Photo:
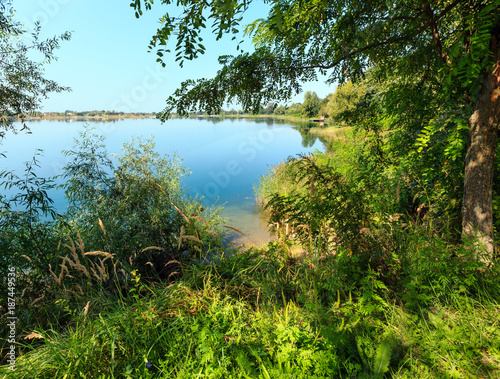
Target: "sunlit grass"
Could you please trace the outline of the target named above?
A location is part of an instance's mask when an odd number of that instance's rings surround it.
[[[352,127],[342,126],[327,126],[325,127],[314,127],[309,130],[310,133],[316,134],[328,137],[329,139],[340,140],[345,140],[348,132],[352,130]]]
[[[391,302],[392,295],[388,292],[382,311],[371,313],[357,293],[344,293],[335,278],[329,278],[328,273],[334,274],[339,269],[334,259],[320,259],[306,255],[291,257],[275,243],[260,249],[251,249],[213,263],[187,266],[183,279],[169,285],[158,283],[148,285],[137,275],[125,296],[118,295],[113,302],[89,296],[91,306],[72,312],[72,323],[62,330],[33,330],[44,338],[30,349],[24,341],[23,355],[17,359],[16,372],[9,372],[5,365],[1,371],[4,378],[104,377],[157,378],[187,378],[192,376],[225,378],[230,377],[256,378],[305,377],[329,378],[334,377],[402,377],[496,377],[500,372],[499,301],[486,293],[478,297],[452,292],[448,297],[409,309],[404,304]]]

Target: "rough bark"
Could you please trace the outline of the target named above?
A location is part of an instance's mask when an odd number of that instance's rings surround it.
[[[464,193],[462,219],[463,237],[475,243],[474,250],[476,259],[487,262],[491,261],[494,252],[492,199],[493,183],[493,178],[495,170],[495,153],[499,128],[500,104],[500,27],[496,26],[490,42],[490,49],[492,53],[492,69],[488,70],[482,81],[482,86],[473,112],[469,120],[469,142],[465,162]]]

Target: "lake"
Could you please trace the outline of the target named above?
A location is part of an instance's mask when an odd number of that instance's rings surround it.
[[[304,129],[285,122],[268,119],[254,119],[189,118],[191,119],[172,119],[163,124],[157,119],[128,119],[109,122],[92,122],[40,121],[28,123],[31,133],[7,134],[0,147],[0,152],[5,152],[6,158],[0,158],[0,171],[11,170],[21,177],[25,167],[24,162],[31,160],[37,149],[43,149],[44,153],[40,160],[40,167],[36,172],[37,176],[48,177],[62,174],[62,170],[68,161],[61,151],[71,147],[86,123],[96,128],[96,132],[105,137],[108,154],[119,154],[123,143],[140,136],[146,139],[153,135],[157,153],[168,154],[171,158],[175,152],[192,174],[182,181],[191,195],[203,195],[205,204],[217,203],[224,206],[224,216],[229,219],[229,225],[244,232],[246,237],[235,237],[235,241],[239,243],[249,242],[262,243],[271,240],[265,219],[257,208],[253,187],[270,167],[300,153],[306,154],[316,150],[325,151],[323,143]],[[57,209],[62,211],[67,207],[63,190],[56,190],[50,194]]]

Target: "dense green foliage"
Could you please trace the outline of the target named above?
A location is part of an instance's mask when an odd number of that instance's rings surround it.
[[[141,263],[152,262],[155,267],[163,265],[172,259],[178,258],[179,252],[192,248],[201,252],[201,245],[216,248],[220,242],[214,235],[222,233],[218,211],[204,210],[200,201],[188,197],[181,184],[182,178],[187,174],[187,170],[181,166],[179,158],[162,157],[154,151],[154,141],[133,141],[123,146],[123,155],[118,158],[118,167],[113,168],[102,145],[95,135],[93,139],[86,131],[80,141],[76,141],[77,149],[65,152],[72,160],[66,167],[66,193],[70,203],[71,228],[87,235],[86,243],[91,248],[99,249],[104,243],[121,261],[137,255]],[[144,247],[157,246],[156,251],[142,252]],[[113,177],[108,176],[107,172],[109,168],[113,169]],[[100,228],[107,231],[104,236]]]
[[[305,93],[304,97],[304,101],[302,105],[302,112],[305,116],[310,117],[317,115],[319,111],[320,105],[321,100],[320,99],[316,94],[315,92],[309,92],[309,91]]]
[[[449,0],[436,2],[403,0],[366,2],[357,0],[335,1],[269,0],[267,17],[257,19],[244,29],[253,39],[255,51],[234,56],[219,57],[221,68],[213,79],[187,79],[167,100],[166,108],[158,116],[165,121],[174,110],[181,115],[198,110],[214,113],[220,112],[225,102],[237,102],[247,111],[258,112],[263,104],[285,101],[301,90],[301,83],[317,79],[318,72],[327,76],[327,83],[361,80],[369,71],[372,83],[378,84],[379,93],[373,93],[367,87],[368,95],[379,95],[380,104],[369,100],[361,121],[367,128],[396,132],[400,141],[399,147],[403,157],[420,132],[432,136],[437,121],[454,140],[453,157],[465,167],[462,184],[461,225],[463,239],[477,241],[476,251],[486,248],[490,261],[495,251],[492,189],[496,170],[495,160],[500,114],[500,97],[497,92],[500,79],[500,17],[498,0],[486,0],[471,2]],[[157,49],[158,61],[165,65],[165,47],[171,38],[176,40],[176,60],[194,59],[205,50],[198,33],[206,27],[207,13],[217,38],[238,32],[242,17],[253,1],[200,3],[192,0],[180,1],[184,9],[180,16],[172,17],[170,7],[162,19],[162,23],[150,44],[150,49]],[[135,0],[132,4],[138,17],[142,14],[141,5],[150,10],[154,1]],[[463,137],[466,121],[468,125],[469,145],[456,142]],[[308,103],[304,114],[310,114],[312,108]],[[163,6],[172,6],[172,1],[162,1]]]
[[[340,123],[352,121],[354,112],[356,112],[361,105],[360,102],[366,99],[366,83],[356,85],[350,81],[337,88],[337,91],[328,97],[319,111],[320,114],[333,120],[337,123]]]
[[[61,293],[53,292],[53,285],[65,285],[76,281],[80,287],[77,293],[61,288],[63,296],[76,300],[74,306],[78,305],[84,288],[100,285],[112,292],[120,291],[121,286],[127,285],[131,270],[135,269],[149,280],[163,279],[167,281],[180,274],[178,260],[199,257],[203,254],[215,254],[224,248],[222,244],[223,234],[220,209],[203,209],[200,199],[189,198],[181,184],[181,179],[187,172],[178,159],[159,156],[154,150],[154,142],[134,141],[124,145],[123,155],[118,158],[118,166],[114,168],[102,144],[103,140],[90,129],[86,129],[75,143],[75,148],[65,152],[71,159],[65,169],[65,190],[70,207],[65,214],[58,214],[53,207],[47,191],[55,187],[54,178],[44,179],[36,175],[37,158],[28,163],[23,178],[7,171],[0,173],[1,185],[11,190],[12,196],[0,195],[0,246],[1,250],[0,273],[5,279],[12,266],[18,274],[16,289],[20,295],[18,309],[24,309],[26,326],[52,306]],[[45,326],[47,322],[59,322],[60,313],[55,312],[41,321]],[[81,274],[66,278],[67,269],[82,268]],[[7,281],[1,283],[2,305],[7,295]],[[39,306],[30,306],[33,299],[44,299]]]
[[[402,99],[411,92],[417,95],[419,86],[445,86],[434,100],[453,99],[455,107],[465,92],[477,92],[477,80],[490,64],[489,39],[498,21],[497,2],[493,0],[468,4],[460,1],[435,3],[400,0],[391,2],[377,1],[368,3],[361,1],[292,1],[267,1],[268,16],[257,20],[244,29],[253,39],[256,49],[253,53],[220,57],[222,68],[214,79],[188,80],[167,102],[164,117],[175,108],[181,113],[195,107],[208,111],[217,111],[226,100],[237,99],[246,111],[251,108],[258,110],[261,104],[286,99],[294,92],[300,92],[300,83],[316,79],[318,71],[327,74],[329,83],[359,78],[368,68],[376,67],[394,80],[394,94]],[[166,11],[161,24],[149,47],[157,51],[158,61],[166,66],[170,50],[165,47],[171,38],[175,40],[176,61],[191,60],[204,53],[205,47],[199,34],[207,25],[207,15],[218,40],[227,34],[232,36],[241,29],[242,15],[253,5],[251,1],[219,2],[199,4],[195,1],[186,0],[181,2],[184,8],[180,15],[172,16],[177,10],[172,5],[173,1],[162,1]],[[137,18],[142,14],[142,9],[150,10],[155,2],[136,0],[130,4],[135,8]],[[439,34],[440,29],[448,32]]]
[[[25,354],[18,359],[16,372],[9,372],[5,366],[2,373],[10,378],[89,377],[163,378],[170,377],[188,378],[195,374],[201,377],[266,377],[368,377],[496,377],[500,371],[498,315],[500,311],[498,273],[477,271],[471,261],[449,266],[457,261],[436,261],[447,245],[415,233],[410,241],[395,231],[385,236],[393,240],[400,238],[399,247],[380,246],[384,262],[372,257],[369,262],[363,260],[374,254],[373,246],[352,253],[347,249],[337,249],[336,256],[315,248],[311,255],[291,256],[286,245],[278,242],[266,247],[224,256],[210,263],[184,265],[182,279],[172,284],[154,283],[146,284],[136,272],[129,275],[130,284],[124,294],[108,292],[98,285],[87,288],[78,306],[66,298],[57,299],[52,311],[59,312],[59,319],[72,322],[65,329],[55,322],[50,329],[35,325],[25,331],[22,344]],[[66,282],[66,290],[77,290],[77,282]],[[70,269],[68,274],[75,275],[78,269]]]

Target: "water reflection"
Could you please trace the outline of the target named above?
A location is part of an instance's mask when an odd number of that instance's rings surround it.
[[[275,119],[268,117],[237,117],[215,116],[201,117],[191,118],[201,121],[209,120],[214,125],[229,121],[232,123],[245,122],[252,124],[264,124],[271,128],[277,125],[289,125],[299,132],[302,138],[302,147],[307,148],[311,148],[319,141],[324,145],[325,149],[329,144],[324,138],[312,133],[309,131],[311,127],[317,126],[317,124],[309,121],[292,121],[280,119]]]

